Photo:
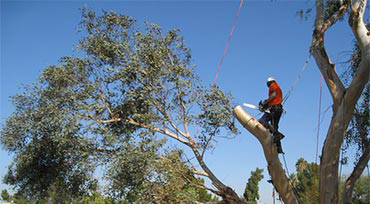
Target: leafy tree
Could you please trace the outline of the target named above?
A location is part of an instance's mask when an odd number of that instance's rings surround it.
[[[9,201],[10,197],[10,196],[7,190],[5,188],[3,191],[2,189],[1,196],[2,200]]]
[[[358,204],[367,203],[370,199],[370,177],[368,176],[361,176],[357,181],[354,188],[352,196],[352,203],[354,204]]]
[[[320,176],[319,175],[319,167],[317,164],[313,163],[308,163],[305,159],[301,158],[297,161],[296,166],[296,174],[291,174],[291,178],[290,179],[292,184],[299,199],[299,203],[305,204],[314,203],[318,203],[319,199],[319,185],[318,181]]]
[[[186,202],[190,199],[198,199],[197,188],[208,189],[230,203],[240,202],[239,198],[233,190],[220,181],[203,160],[204,153],[211,148],[218,135],[233,134],[238,133],[233,124],[231,95],[222,91],[216,86],[203,86],[194,72],[195,67],[191,63],[190,49],[186,47],[177,29],[165,32],[157,25],[145,23],[145,31],[141,31],[133,18],[111,12],[104,12],[101,17],[91,10],[82,9],[81,33],[85,35],[77,46],[85,58],[69,57],[62,57],[59,65],[50,66],[43,70],[38,82],[26,88],[24,93],[12,97],[16,110],[7,120],[1,131],[1,143],[6,150],[14,154],[15,158],[5,178],[6,183],[14,186],[29,199],[39,201],[49,196],[49,192],[54,192],[53,188],[62,189],[66,195],[71,195],[71,199],[76,199],[95,191],[97,181],[93,177],[94,170],[99,166],[105,169],[109,192],[114,198],[131,202],[139,202],[144,199]],[[163,154],[164,137],[174,139],[190,149],[201,169],[193,168],[197,164],[180,162],[171,154]],[[193,178],[194,173],[210,179],[216,190],[205,187],[203,183]],[[199,132],[192,134],[188,129],[199,124]],[[183,167],[181,171],[171,166],[167,161],[176,161],[176,166]],[[180,178],[178,174],[183,176],[184,183],[175,181]]]
[[[259,200],[259,187],[258,185],[259,183],[263,178],[264,177],[262,173],[263,171],[263,169],[256,168],[256,170],[251,172],[251,175],[247,182],[244,194],[244,199],[246,202],[247,203],[257,203],[257,200]]]

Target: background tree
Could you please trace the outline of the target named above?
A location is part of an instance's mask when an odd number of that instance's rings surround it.
[[[264,177],[262,173],[263,173],[263,169],[256,168],[256,170],[251,172],[251,175],[247,182],[245,190],[243,195],[246,202],[247,203],[257,203],[257,200],[259,200],[259,183],[263,178]]]
[[[291,174],[291,178],[290,178],[293,188],[294,188],[298,198],[299,198],[299,203],[305,204],[314,203],[318,203],[319,199],[319,182],[318,184],[319,176],[319,167],[317,164],[313,163],[308,163],[305,159],[301,158],[297,161],[296,166],[296,172],[295,174]],[[318,181],[314,181],[315,178]]]
[[[97,16],[95,12],[82,8],[81,32],[87,37],[82,38],[78,47],[84,58],[70,57],[62,57],[59,65],[47,67],[42,73],[38,82],[26,89],[24,93],[12,97],[17,110],[7,120],[1,132],[1,143],[5,149],[16,156],[5,179],[6,183],[17,187],[19,193],[24,193],[27,199],[39,201],[48,196],[49,189],[56,186],[75,199],[95,191],[97,182],[92,175],[97,167],[105,168],[109,191],[112,197],[130,202],[147,199],[159,202],[163,199],[182,202],[199,197],[196,189],[202,188],[209,190],[223,198],[226,202],[235,203],[241,201],[236,193],[217,178],[203,159],[205,152],[211,148],[218,135],[229,135],[238,133],[233,125],[231,95],[222,91],[216,86],[209,87],[203,86],[194,72],[194,67],[191,63],[190,49],[186,47],[178,30],[171,30],[165,33],[158,25],[145,23],[145,32],[140,31],[133,18],[111,12],[104,12],[102,16]],[[164,153],[164,137],[173,139],[188,147],[196,159],[195,163],[181,161],[171,153]],[[194,173],[209,178],[215,189],[205,187],[203,183],[194,178]],[[178,179],[177,174],[182,174],[184,183],[176,183],[174,178]],[[199,132],[191,133],[190,128],[196,129],[199,124]],[[169,161],[175,162],[178,168],[172,168]],[[194,168],[197,162],[201,169]]]
[[[2,189],[1,196],[2,200],[9,201],[10,197],[10,196],[7,190],[5,188],[3,191]]]
[[[368,176],[361,176],[357,181],[353,190],[352,199],[352,203],[355,204],[359,204],[368,202],[370,199],[370,177]]]

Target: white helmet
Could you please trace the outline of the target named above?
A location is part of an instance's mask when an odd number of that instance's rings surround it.
[[[275,78],[271,77],[270,76],[267,80],[267,83],[271,82],[276,81]]]

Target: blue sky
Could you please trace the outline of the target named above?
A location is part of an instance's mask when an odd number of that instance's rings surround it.
[[[138,20],[139,26],[145,21],[159,24],[165,30],[179,28],[187,46],[191,48],[192,62],[196,65],[198,73],[204,84],[212,84],[240,2],[236,0],[224,1],[140,1],[1,1],[1,90],[0,121],[2,125],[14,109],[8,97],[22,92],[21,85],[34,83],[43,69],[49,65],[57,64],[60,57],[65,56],[77,55],[73,50],[81,36],[76,32],[81,15],[79,8],[86,6],[100,12],[101,10],[114,11],[133,17]],[[270,76],[275,77],[285,93],[290,89],[308,56],[314,18],[302,21],[296,15],[297,10],[312,6],[312,2],[303,1],[245,1],[226,57],[222,66],[217,83],[223,90],[229,90],[239,104],[246,102],[256,104],[267,97],[266,79]],[[287,136],[282,142],[290,174],[294,171],[297,160],[302,157],[311,162],[315,161],[316,138],[320,82],[320,74],[312,57],[304,74],[284,107],[286,112],[280,123],[280,130]],[[265,177],[260,184],[261,203],[271,203],[272,186],[266,182],[269,178],[266,163],[261,146],[255,138],[239,125],[242,134],[231,140],[220,140],[216,145],[216,149],[205,156],[206,162],[219,178],[226,184],[233,188],[241,195],[251,171],[257,167],[264,168]],[[333,62],[338,63],[348,60],[354,38],[345,20],[332,27],[326,35],[326,47]],[[0,177],[4,176],[12,158],[7,152],[0,150]],[[320,153],[331,115],[330,110],[325,116],[321,127],[319,145]],[[331,106],[331,98],[325,85],[323,90],[322,111]],[[344,167],[344,173],[350,172],[352,166]],[[338,65],[337,72],[341,73],[345,67]],[[10,187],[0,183],[0,190]],[[258,113],[253,110],[246,110],[254,116]]]

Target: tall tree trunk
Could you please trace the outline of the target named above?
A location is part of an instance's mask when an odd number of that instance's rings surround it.
[[[325,8],[323,0],[316,0],[316,17],[311,50],[313,56],[319,69],[323,76],[331,94],[333,101],[333,115],[323,148],[320,166],[320,204],[327,204],[338,203],[338,169],[340,149],[345,133],[357,102],[365,86],[369,79],[370,69],[369,65],[370,55],[370,34],[362,20],[366,4],[366,0],[357,0],[352,6],[352,0],[346,2],[342,1],[341,7],[329,17],[324,17]],[[331,63],[324,45],[324,33],[343,15],[349,6],[351,11],[349,23],[355,36],[361,50],[362,58],[357,74],[353,79],[351,85],[346,89],[336,73],[335,65]]]
[[[272,136],[270,132],[261,124],[254,118],[244,111],[241,106],[237,106],[234,110],[234,115],[243,126],[244,127],[259,140],[263,148],[264,153],[268,166],[268,170],[272,180],[274,186],[278,192],[285,204],[296,204],[297,200],[293,191],[289,183],[289,181],[281,164],[278,155],[277,150],[273,142]]]

